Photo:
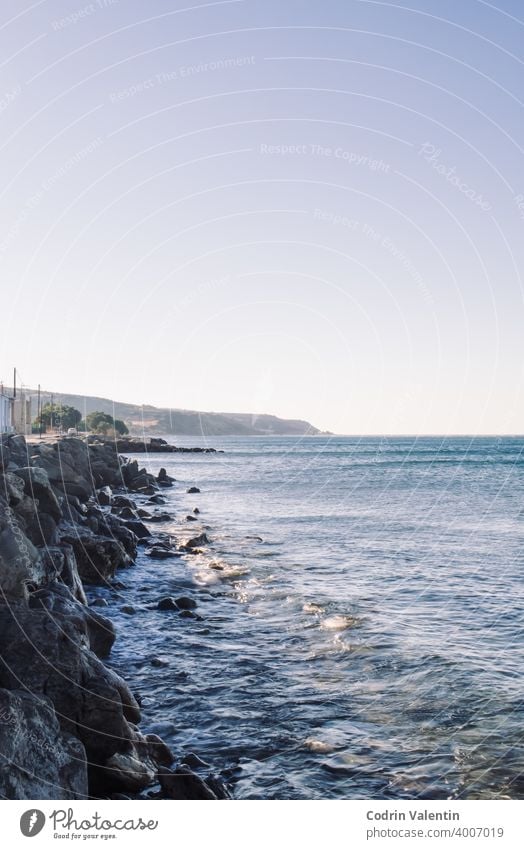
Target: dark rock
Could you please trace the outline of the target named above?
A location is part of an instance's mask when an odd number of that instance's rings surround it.
[[[188,521],[193,522],[198,521],[196,517],[196,516],[191,515],[187,515],[186,517],[186,521]]]
[[[108,606],[108,602],[104,598],[99,597],[95,599],[91,602],[91,606],[106,607]]]
[[[76,560],[72,547],[63,543],[58,546],[47,546],[42,553],[42,557],[47,564],[47,571],[54,574],[58,578],[67,586],[76,600],[83,604],[87,604],[87,600],[85,594],[82,583],[79,576]]]
[[[200,493],[200,489],[196,487],[192,486],[194,487],[190,487],[187,491],[188,494],[195,494]]]
[[[128,615],[133,615],[137,613],[137,612],[136,608],[131,605],[123,605],[120,611]]]
[[[180,554],[174,550],[158,546],[153,546],[145,551],[146,555],[153,559],[161,560],[180,557]]]
[[[202,620],[202,617],[201,617],[196,614],[191,610],[190,610],[185,609],[180,612],[180,618],[191,619],[196,619],[200,621]]]
[[[211,789],[201,777],[194,773],[186,766],[180,766],[175,770],[171,770],[167,767],[160,767],[158,771],[158,777],[164,797],[179,800],[217,800],[218,796]]]
[[[23,480],[26,494],[31,498],[37,502],[38,510],[48,514],[57,522],[61,519],[62,513],[60,505],[51,485],[49,477],[45,470],[41,468],[24,467],[16,469],[16,475]]]
[[[37,696],[25,691],[0,689],[0,783],[1,798],[16,800],[30,800],[83,799],[88,795],[87,768],[85,748],[77,738],[61,730],[51,701],[42,694]]]
[[[174,761],[174,756],[168,746],[157,734],[150,733],[145,735],[145,737],[150,746],[150,750],[155,761],[159,765],[169,767]]]
[[[181,545],[182,550],[189,551],[203,545],[207,545],[210,541],[205,533],[200,534],[200,535],[190,539],[182,546]]]
[[[151,533],[144,523],[138,520],[127,520],[124,525],[140,540],[146,539],[151,537]]]
[[[169,666],[169,662],[167,659],[159,657],[153,657],[151,660],[151,665],[158,668],[165,667]]]
[[[55,520],[49,514],[39,511],[37,511],[32,521],[26,524],[25,531],[26,535],[36,547],[43,547],[54,546],[59,543],[60,538]]]
[[[115,639],[115,629],[111,621],[77,601],[67,587],[55,581],[49,588],[36,590],[29,596],[29,607],[32,609],[45,610],[52,619],[64,617],[74,626],[81,638],[82,644],[86,642],[90,649],[99,657],[103,658],[109,655]]]
[[[125,506],[119,509],[118,514],[120,518],[125,519],[130,519],[135,520],[140,517],[137,509]]]
[[[124,508],[128,508],[133,511],[137,508],[135,504],[131,499],[123,496],[119,495],[113,498],[113,507],[117,509]]]
[[[170,611],[175,611],[180,609],[176,601],[171,597],[165,597],[159,601],[157,605],[157,609],[163,611],[169,610]]]
[[[193,769],[209,768],[211,765],[204,761],[198,756],[192,752],[188,752],[182,759],[181,763]]]
[[[193,513],[197,515],[200,514],[200,511],[198,507],[196,507],[193,509]]]
[[[26,688],[36,695],[45,694],[52,701],[63,731],[77,736],[85,746],[88,760],[102,764],[116,752],[128,752],[133,738],[133,725],[140,720],[140,710],[124,681],[114,672],[106,667],[89,648],[88,637],[80,619],[59,613],[26,608],[20,604],[0,607],[0,642],[2,649],[0,660],[0,685],[9,689]]]
[[[26,597],[28,585],[38,586],[45,582],[47,575],[45,564],[40,553],[23,532],[12,510],[4,504],[3,509],[0,500],[0,585],[3,599],[15,600]]]
[[[98,490],[97,491],[96,496],[99,504],[103,506],[111,506],[113,500],[111,487],[105,486]]]
[[[155,495],[150,498],[149,499],[147,503],[150,504],[157,504],[157,505],[166,503],[166,498],[160,495]]]
[[[176,606],[181,610],[193,610],[197,608],[197,604],[195,600],[189,597],[181,596],[183,597],[176,598],[175,601]]]
[[[129,566],[131,562],[131,558],[119,541],[108,536],[98,536],[88,529],[83,527],[69,525],[63,528],[61,535],[62,540],[70,544],[74,551],[78,567],[78,571],[81,578],[85,583],[92,584],[104,583],[113,576],[117,569]]]
[[[167,513],[157,513],[149,517],[147,521],[155,523],[161,523],[165,522],[172,521],[173,517]]]

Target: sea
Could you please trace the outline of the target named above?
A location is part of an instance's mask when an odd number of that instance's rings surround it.
[[[523,709],[524,705],[524,437],[259,437],[167,438],[179,445],[213,447],[225,453],[137,456],[155,475],[163,465],[177,481],[163,492],[172,521],[150,527],[173,535],[180,543],[204,531],[211,542],[201,553],[163,561],[149,559],[142,548],[135,566],[117,575],[124,588],[94,591],[105,597],[119,632],[110,663],[125,677],[142,703],[142,729],[159,733],[180,757],[194,754],[229,781],[235,799],[524,799]],[[196,599],[195,619],[155,609],[160,597],[185,595]],[[135,614],[121,612],[130,603]]]

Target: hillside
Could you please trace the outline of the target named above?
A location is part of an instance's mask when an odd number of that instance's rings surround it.
[[[142,432],[164,434],[198,436],[255,435],[315,435],[320,431],[307,421],[282,419],[276,416],[239,413],[227,413],[205,412],[154,407],[149,405],[134,405],[94,396],[84,396],[62,393],[55,393],[55,402],[73,406],[82,412],[83,416],[96,410],[108,413],[115,418],[124,420],[132,433],[138,434]],[[50,401],[50,392],[42,396],[42,404]],[[36,393],[31,391],[33,402],[33,411],[36,412]]]

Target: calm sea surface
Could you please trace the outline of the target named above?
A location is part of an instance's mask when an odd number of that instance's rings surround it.
[[[194,752],[218,769],[230,769],[237,798],[524,798],[523,708],[524,698],[524,438],[235,438],[210,438],[209,444],[226,452],[214,455],[153,455],[148,464],[153,472],[164,466],[178,479],[173,489],[165,491],[174,522],[158,527],[184,540],[204,529],[212,542],[206,554],[158,563],[141,554],[136,567],[119,575],[127,587],[119,600],[104,590],[119,631],[112,661],[143,699],[143,728],[159,732],[177,752]],[[160,597],[183,594],[196,597],[201,622],[150,609]],[[138,608],[133,618],[119,611],[124,601]],[[201,512],[196,523],[185,520],[196,506]],[[185,494],[193,484],[202,489],[199,495]],[[176,444],[206,444],[193,437]]]

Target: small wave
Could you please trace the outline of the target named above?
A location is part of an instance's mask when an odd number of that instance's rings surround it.
[[[326,618],[322,621],[321,628],[324,630],[345,630],[355,626],[357,624],[357,620],[353,617],[348,615],[335,614]]]
[[[310,602],[312,603],[305,603],[302,608],[303,612],[310,614],[318,614],[324,612],[325,608],[320,605],[316,603]]]
[[[313,738],[307,738],[304,742],[305,748],[314,753],[323,754],[331,754],[336,750],[336,746],[326,742]]]

